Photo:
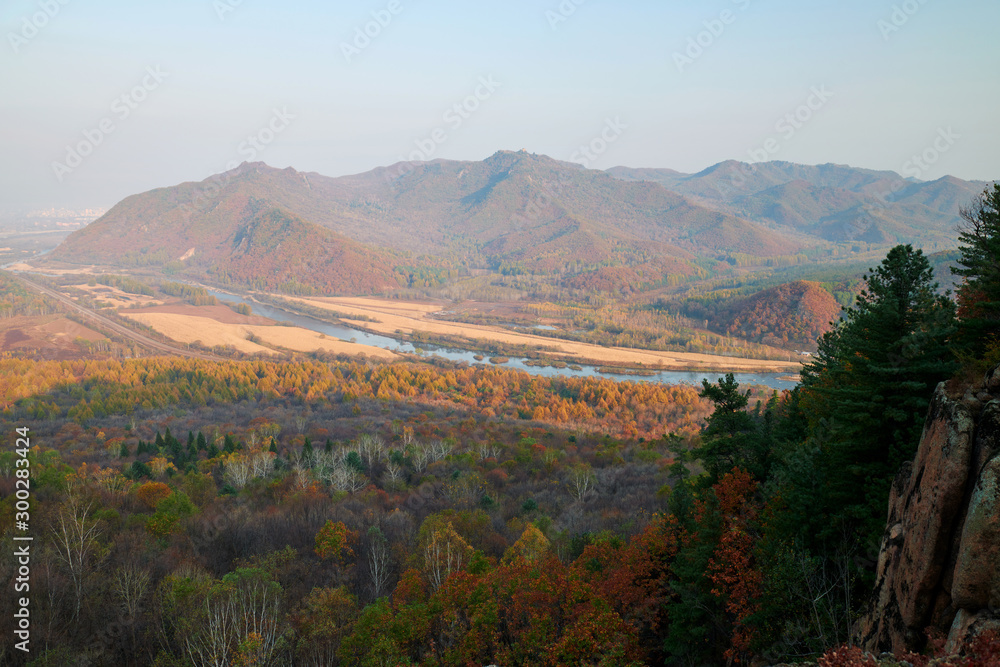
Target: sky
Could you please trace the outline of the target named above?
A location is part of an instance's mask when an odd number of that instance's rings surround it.
[[[525,150],[599,169],[620,165],[697,172],[723,160],[834,163],[894,171],[926,181],[946,175],[985,180],[1000,178],[1000,136],[995,117],[1000,104],[1000,46],[994,37],[1000,10],[997,0],[615,0],[365,0],[361,1],[185,0],[143,2],[108,0],[3,0],[0,11],[0,212],[53,207],[109,207],[130,194],[208,177],[247,160],[334,176],[357,173],[406,159],[481,160],[500,150]]]

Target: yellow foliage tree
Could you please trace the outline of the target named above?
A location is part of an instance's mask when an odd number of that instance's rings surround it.
[[[468,563],[472,556],[473,549],[464,538],[459,535],[450,521],[443,525],[433,517],[428,517],[421,532],[426,533],[422,550],[424,561],[424,574],[435,591],[439,588],[451,573],[462,570]]]
[[[511,562],[519,558],[529,562],[535,562],[549,550],[550,542],[541,531],[533,524],[529,523],[525,528],[520,538],[506,550],[503,561]]]

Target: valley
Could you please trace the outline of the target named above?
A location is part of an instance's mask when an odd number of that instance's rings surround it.
[[[694,175],[663,169],[616,168],[601,172],[522,151],[501,151],[480,162],[403,163],[337,179],[249,162],[198,183],[186,183],[129,197],[48,253],[11,268],[46,273],[71,289],[74,275],[122,274],[150,284],[173,280],[238,293],[272,305],[419,346],[461,348],[494,359],[517,357],[552,365],[590,365],[646,374],[666,369],[794,374],[861,287],[861,275],[892,243],[903,241],[944,249],[955,245],[956,205],[981,185],[952,178],[922,184],[894,174],[834,165],[721,163]],[[392,353],[296,328],[222,318],[105,291],[101,300],[127,318],[182,344],[229,348],[244,354],[308,353],[363,354],[390,360]],[[948,278],[949,253],[941,252],[938,274]]]

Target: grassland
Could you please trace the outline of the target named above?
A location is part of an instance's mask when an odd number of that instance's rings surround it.
[[[227,346],[248,354],[278,354],[282,349],[300,352],[322,351],[337,354],[357,355],[386,360],[391,360],[399,356],[388,350],[334,339],[304,328],[281,326],[265,318],[242,316],[223,306],[200,306],[174,305],[160,308],[120,311],[121,315],[150,327],[173,340],[188,344],[197,342],[206,347]]]

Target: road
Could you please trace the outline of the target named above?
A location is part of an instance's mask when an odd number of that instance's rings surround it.
[[[53,298],[74,311],[112,331],[154,351],[186,357],[210,361],[226,361],[228,360],[212,354],[178,347],[153,339],[80,305],[68,297],[56,291],[46,287],[26,278],[22,275],[7,274],[20,281],[27,287],[46,296]]]

